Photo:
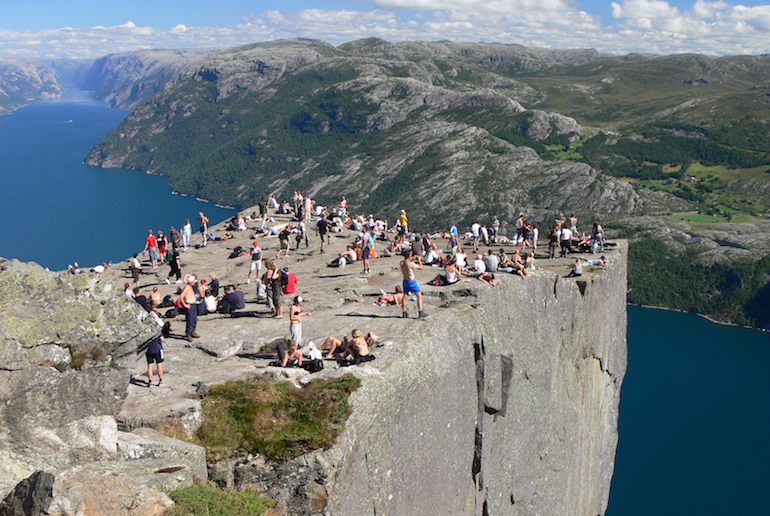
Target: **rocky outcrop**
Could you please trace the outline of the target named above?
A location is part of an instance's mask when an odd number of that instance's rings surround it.
[[[206,477],[205,449],[162,436],[148,430],[130,434],[119,432],[115,417],[123,406],[132,372],[144,344],[159,332],[159,328],[138,305],[97,274],[53,273],[34,264],[6,261],[0,262],[0,427],[0,493],[10,492],[0,508],[0,514],[159,514],[172,503],[164,493]]]
[[[549,113],[539,110],[528,111],[525,118],[527,125],[525,132],[532,139],[538,141],[546,140],[551,134],[562,136],[576,137],[582,135],[582,129],[575,119],[556,113]]]

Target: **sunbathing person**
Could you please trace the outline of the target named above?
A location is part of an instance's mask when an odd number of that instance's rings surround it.
[[[496,281],[495,274],[490,272],[483,272],[481,273],[476,277],[480,280],[492,286],[496,286]]]
[[[596,259],[589,259],[583,260],[583,265],[586,267],[601,267],[606,266],[607,262],[607,258],[603,255]]]
[[[352,245],[348,245],[346,250],[328,264],[329,267],[343,267],[357,260],[357,254],[355,249]]]
[[[402,286],[398,285],[395,288],[395,294],[388,294],[381,290],[381,296],[375,304],[382,306],[400,305],[403,304],[403,299],[404,295]]]
[[[369,348],[373,346],[376,340],[376,336],[371,333],[367,333],[363,338],[361,330],[354,329],[350,339],[346,336],[341,340],[329,335],[319,348],[320,352],[329,349],[325,359],[332,359],[335,354],[345,354],[356,339],[363,339],[364,344]]]

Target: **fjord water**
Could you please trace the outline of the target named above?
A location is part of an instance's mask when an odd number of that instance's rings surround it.
[[[621,395],[620,440],[608,514],[614,516],[637,515],[682,515],[765,514],[770,504],[770,336],[740,328],[718,326],[694,315],[629,307],[629,367]],[[172,194],[164,178],[121,169],[104,170],[81,164],[90,147],[119,124],[126,113],[108,108],[83,96],[69,96],[59,101],[35,103],[0,119],[0,190],[4,196],[0,208],[5,234],[0,240],[0,256],[34,261],[53,268],[63,268],[76,259],[81,265],[120,260],[141,249],[147,228],[166,229],[203,210],[215,221],[228,217],[233,211]]]
[[[621,394],[618,450],[608,513],[612,516],[641,515],[757,515],[770,514],[770,336],[753,330],[715,324],[695,315],[629,306],[628,367]]]
[[[202,210],[215,222],[231,216],[233,211],[172,193],[164,178],[124,169],[102,169],[85,165],[83,161],[92,146],[118,125],[127,113],[108,108],[79,91],[55,101],[37,102],[0,118],[0,191],[3,197],[0,203],[0,216],[5,234],[0,239],[0,256],[34,261],[55,269],[62,269],[76,260],[82,266],[92,266],[103,261],[119,261],[142,249],[147,229],[168,231],[169,225],[180,227],[186,217],[190,217],[194,227],[196,214]]]

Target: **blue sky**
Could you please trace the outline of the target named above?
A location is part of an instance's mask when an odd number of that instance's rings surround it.
[[[103,53],[155,47],[205,47],[227,46],[287,37],[313,37],[337,43],[362,37],[375,36],[394,41],[411,39],[432,40],[443,39],[513,43],[560,48],[589,47],[612,53],[633,52],[667,53],[696,51],[713,54],[762,53],[770,51],[770,0],[624,0],[606,1],[584,0],[379,0],[361,1],[339,0],[264,0],[260,1],[238,0],[60,0],[14,0],[3,6],[0,18],[0,57],[94,57]]]

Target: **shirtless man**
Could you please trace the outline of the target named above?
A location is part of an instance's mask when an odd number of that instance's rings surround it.
[[[362,332],[355,328],[352,332],[352,338],[348,343],[347,348],[341,357],[345,358],[349,356],[356,358],[367,357],[370,353],[370,343],[367,339],[363,337]]]
[[[423,310],[423,300],[421,291],[418,283],[415,279],[414,267],[422,269],[422,264],[416,266],[413,262],[413,256],[412,251],[408,251],[404,258],[400,263],[400,268],[403,280],[402,284],[405,295],[402,302],[402,318],[408,317],[406,303],[409,295],[413,293],[417,295],[418,314],[418,318],[423,318],[427,315]]]
[[[208,229],[209,219],[201,210],[198,217],[199,226],[199,230],[202,236],[202,245],[205,247],[207,244],[208,236]]]

